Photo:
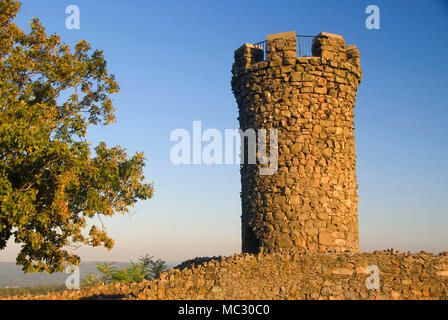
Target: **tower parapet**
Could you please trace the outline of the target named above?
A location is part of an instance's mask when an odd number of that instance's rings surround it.
[[[240,129],[278,129],[278,171],[273,175],[260,176],[258,164],[245,164],[241,165],[242,199],[242,252],[256,253],[260,252],[279,253],[310,251],[328,252],[359,251],[358,222],[358,205],[354,127],[354,108],[357,90],[362,77],[359,52],[354,45],[346,46],[342,36],[322,32],[312,40],[312,57],[297,57],[297,39],[294,31],[267,36],[265,61],[262,46],[246,44],[235,51],[235,62],[232,69],[232,88],[239,107]]]

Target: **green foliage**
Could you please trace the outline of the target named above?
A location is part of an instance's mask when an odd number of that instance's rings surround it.
[[[58,35],[47,36],[44,28],[36,17],[30,22],[31,32],[25,33],[13,21],[20,8],[20,2],[13,0],[0,0],[0,250],[4,249],[9,239],[13,238],[22,247],[16,261],[27,272],[46,271],[50,273],[64,270],[64,265],[78,265],[81,259],[69,249],[80,245],[103,246],[110,250],[114,243],[104,230],[94,225],[90,226],[92,218],[128,212],[128,208],[140,199],[150,199],[153,194],[153,186],[143,182],[144,154],[138,153],[129,158],[121,146],[108,148],[104,142],[95,147],[93,154],[86,136],[88,127],[92,125],[107,125],[114,122],[114,107],[110,95],[120,92],[114,76],[108,73],[107,65],[101,50],[92,51],[87,41],[80,41],[74,48],[62,43]]]
[[[118,282],[123,283],[130,283],[157,278],[161,272],[167,270],[166,262],[159,259],[155,261],[152,256],[146,255],[138,259],[138,263],[131,261],[129,266],[120,269],[114,266],[114,263],[109,263],[97,264],[97,269],[101,275],[93,274],[88,274],[83,278],[83,286],[89,286],[101,283],[103,284],[116,283]]]

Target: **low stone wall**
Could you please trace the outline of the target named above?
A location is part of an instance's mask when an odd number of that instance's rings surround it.
[[[361,253],[317,253],[292,256],[275,254],[271,255],[236,255],[208,261],[181,270],[175,269],[162,274],[160,279],[134,284],[120,284],[101,286],[75,291],[41,296],[15,297],[19,299],[144,299],[157,300],[210,299],[214,300],[227,299],[250,299],[271,300],[298,299],[302,300],[355,299],[448,299],[448,253],[437,255],[427,253],[409,254],[391,252]],[[378,266],[380,273],[380,290],[369,290],[366,286],[366,281],[369,276],[366,269],[370,265]],[[189,261],[190,266],[195,261]]]

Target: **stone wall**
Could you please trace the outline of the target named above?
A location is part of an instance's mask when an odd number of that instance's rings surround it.
[[[264,254],[255,255],[243,254],[203,262],[199,265],[181,270],[176,269],[162,274],[160,279],[128,285],[120,284],[104,286],[38,297],[17,297],[21,299],[116,299],[120,298],[129,299],[169,300],[210,299],[216,300],[227,299],[248,299],[273,300],[296,299],[304,300],[353,299],[448,299],[448,253],[437,255],[424,253],[416,254],[391,252],[363,253],[310,253],[294,255]],[[380,272],[380,290],[369,290],[366,286],[366,281],[369,276],[366,268],[370,265],[377,265]]]
[[[264,252],[273,253],[284,253],[308,251],[319,252],[342,252],[347,250],[355,252],[359,250],[358,221],[357,211],[358,207],[354,129],[354,106],[357,89],[362,77],[359,54],[355,46],[346,46],[343,37],[323,32],[313,39],[313,57],[297,57],[296,38],[295,31],[268,36],[266,43],[267,60],[263,62],[263,49],[248,43],[235,51],[235,62],[233,66],[232,88],[239,107],[240,129],[278,129],[278,170],[276,174],[262,176],[258,173],[260,165],[245,164],[241,166],[242,198],[242,222],[243,252],[254,253]]]
[[[296,255],[273,254],[269,255],[237,255],[217,261],[213,260],[196,267],[180,271],[176,270],[163,275],[161,280],[155,281],[138,290],[134,290],[133,296],[138,299],[259,299],[263,300],[306,299],[411,299],[448,299],[448,255],[414,254],[402,254],[390,252],[379,252],[375,254],[361,253],[343,253],[339,254],[311,253]],[[380,271],[380,290],[369,290],[366,286],[368,265],[377,265]]]

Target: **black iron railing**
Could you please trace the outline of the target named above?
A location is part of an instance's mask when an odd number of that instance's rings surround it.
[[[315,36],[303,35],[297,35],[297,56],[300,57],[311,57],[312,55],[312,43],[314,37],[315,39]],[[263,50],[264,55],[263,60],[267,60],[266,40],[264,41],[253,44]]]
[[[263,50],[263,61],[267,60],[267,55],[266,44],[266,40],[255,44],[253,44]]]
[[[297,53],[298,57],[311,57],[312,55],[312,44],[313,38],[316,36],[301,35],[297,35]]]

